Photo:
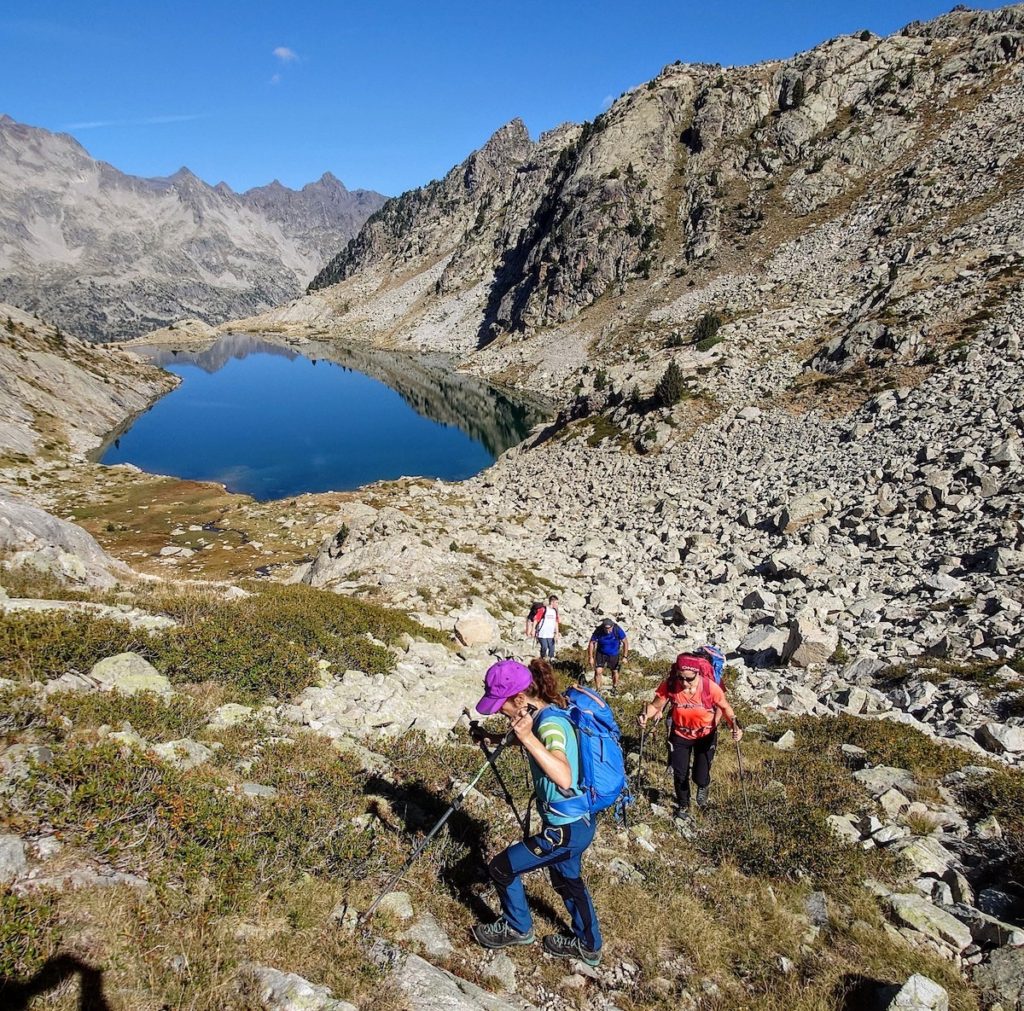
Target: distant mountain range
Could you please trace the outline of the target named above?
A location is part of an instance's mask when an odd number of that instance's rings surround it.
[[[213,323],[250,314],[294,297],[386,198],[369,190],[350,191],[330,173],[296,191],[276,182],[237,194],[224,182],[211,187],[184,167],[167,178],[136,178],[94,158],[72,137],[19,123],[0,114],[0,299],[33,311],[80,336],[96,340],[124,339],[188,315]]]

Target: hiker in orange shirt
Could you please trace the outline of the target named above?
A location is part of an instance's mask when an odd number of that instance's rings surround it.
[[[702,808],[708,803],[711,767],[716,748],[718,723],[724,718],[731,730],[733,740],[739,741],[743,735],[738,721],[721,688],[715,683],[711,663],[704,657],[681,653],[672,666],[668,676],[656,689],[654,698],[639,715],[639,723],[643,728],[651,718],[659,716],[667,705],[671,706],[671,730],[669,736],[669,763],[673,771],[678,817],[689,818],[691,763],[693,781],[697,786],[697,805]]]

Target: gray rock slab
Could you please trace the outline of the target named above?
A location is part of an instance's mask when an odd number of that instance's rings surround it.
[[[150,750],[163,761],[183,771],[187,771],[207,762],[213,755],[213,750],[193,740],[186,738],[151,746]]]
[[[265,966],[247,964],[240,969],[239,975],[251,988],[260,1008],[264,1011],[357,1011],[354,1005],[344,1001],[334,999],[331,990],[327,987],[314,984],[300,976]]]
[[[897,893],[889,896],[888,902],[894,917],[901,925],[917,931],[950,947],[959,954],[972,943],[973,939],[970,929],[952,915],[937,907],[921,896],[913,893]]]
[[[408,955],[395,965],[391,978],[392,983],[406,998],[412,1011],[533,1011],[533,1006],[514,998],[500,998],[473,984],[431,964],[417,955]]]
[[[12,834],[2,834],[0,838],[0,884],[6,884],[12,882],[27,870],[27,862],[24,842],[19,836]]]
[[[906,793],[912,793],[915,786],[912,774],[907,770],[899,768],[884,766],[874,767],[853,772],[853,779],[862,785],[875,797],[879,797],[887,791],[894,788]]]

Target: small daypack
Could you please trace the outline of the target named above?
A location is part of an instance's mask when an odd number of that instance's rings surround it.
[[[566,692],[568,708],[555,710],[567,719],[575,731],[579,750],[579,795],[550,802],[549,807],[553,813],[567,817],[588,816],[615,806],[617,819],[623,809],[633,802],[628,790],[620,731],[610,706],[596,691],[581,687],[571,687]]]
[[[715,683],[721,685],[726,658],[724,652],[719,648],[713,645],[705,644],[698,648],[698,654],[702,654],[707,657],[712,667]]]

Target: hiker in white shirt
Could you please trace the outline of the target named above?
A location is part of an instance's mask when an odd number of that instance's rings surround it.
[[[554,659],[556,643],[560,635],[558,605],[558,599],[556,595],[551,595],[548,599],[547,605],[538,610],[534,620],[535,637],[539,644],[541,658]]]

